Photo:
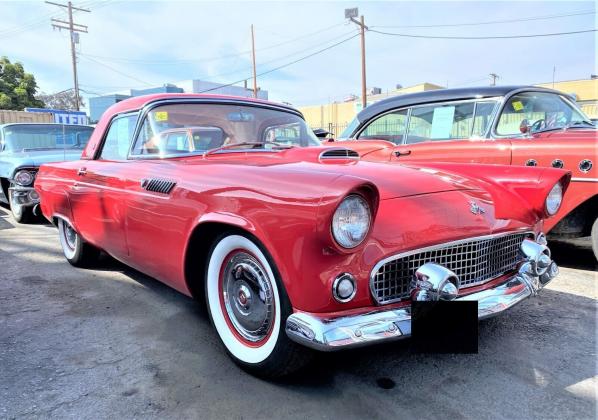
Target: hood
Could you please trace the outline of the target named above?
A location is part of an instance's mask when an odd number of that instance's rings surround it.
[[[13,174],[15,170],[21,167],[38,167],[44,163],[48,163],[64,161],[70,161],[80,159],[82,150],[78,149],[67,149],[69,150],[55,149],[50,150],[47,149],[43,150],[37,150],[18,152],[0,153],[0,177],[6,178],[10,178]]]
[[[375,186],[381,200],[448,191],[478,189],[478,185],[470,179],[448,171],[436,170],[429,170],[425,168],[411,168],[391,163],[372,162],[349,158],[322,159],[320,154],[330,149],[323,147],[311,147],[307,148],[294,148],[274,153],[270,152],[232,153],[213,154],[206,158],[185,159],[178,162],[193,165],[207,163],[231,164],[230,173],[248,180],[257,175],[256,166],[264,169],[258,173],[265,179],[301,179],[301,174],[321,174],[323,179],[343,178],[354,184],[370,184]]]

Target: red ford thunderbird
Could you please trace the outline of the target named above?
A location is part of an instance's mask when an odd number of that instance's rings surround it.
[[[561,169],[459,164],[400,164],[367,162],[349,147],[322,147],[296,109],[262,101],[219,96],[167,94],[133,98],[117,103],[103,115],[79,161],[42,165],[35,183],[44,216],[57,225],[64,254],[71,265],[86,266],[102,251],[190,296],[205,298],[212,322],[229,355],[245,369],[262,376],[279,376],[297,369],[309,359],[313,349],[327,351],[410,337],[412,300],[465,300],[478,302],[478,318],[487,318],[510,308],[545,286],[558,272],[543,235],[543,220],[557,214],[571,174]]]

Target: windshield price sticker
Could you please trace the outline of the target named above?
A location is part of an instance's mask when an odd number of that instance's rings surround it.
[[[522,102],[518,101],[514,101],[513,103],[512,101],[512,106],[515,111],[520,111],[524,109]]]
[[[166,111],[158,111],[154,113],[154,117],[156,122],[163,122],[168,121],[168,112]]]
[[[432,122],[431,137],[433,139],[446,139],[451,137],[451,133],[453,125],[454,118],[455,108],[454,106],[443,107],[435,108],[434,110]]]

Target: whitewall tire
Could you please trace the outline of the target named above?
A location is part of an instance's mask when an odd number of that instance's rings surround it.
[[[284,325],[292,310],[276,269],[268,256],[258,245],[246,236],[235,234],[228,234],[220,237],[213,246],[208,258],[206,273],[206,297],[209,315],[216,330],[229,355],[242,367],[260,376],[275,377],[290,373],[306,363],[309,351],[290,341],[286,335]]]
[[[74,266],[79,267],[87,267],[96,262],[99,255],[99,250],[91,245],[86,243],[70,224],[70,223],[63,219],[59,218],[57,221],[60,241],[64,255],[68,262]]]

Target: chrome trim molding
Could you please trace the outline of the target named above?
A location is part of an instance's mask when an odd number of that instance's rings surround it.
[[[564,162],[560,159],[554,159],[551,164],[551,166],[555,168],[559,168],[559,169],[564,167]]]
[[[285,331],[288,337],[299,344],[321,351],[333,351],[347,348],[358,347],[405,338],[411,336],[411,307],[377,310],[362,314],[335,317],[297,312],[287,318]],[[518,272],[500,284],[484,290],[459,297],[454,301],[478,301],[478,319],[489,318],[507,310],[527,298],[535,295],[558,274],[558,268],[554,262],[550,261],[546,269],[542,268],[542,274],[539,276],[528,261],[520,265]],[[538,249],[544,250],[543,237],[539,237]],[[527,258],[535,258],[534,249]],[[549,261],[542,261],[543,265]]]
[[[598,182],[598,178],[582,178],[574,177],[570,179],[572,180],[570,181],[575,182]]]
[[[349,273],[342,273],[336,277],[333,283],[332,288],[332,293],[334,298],[340,303],[345,303],[351,301],[355,297],[357,290],[357,284],[353,276]],[[345,298],[338,296],[337,289],[338,283],[345,278],[352,282],[353,286],[353,292],[349,297]]]
[[[581,173],[588,173],[592,168],[593,167],[593,163],[591,160],[587,159],[584,159],[579,163],[578,167]]]
[[[339,147],[333,147],[335,148],[330,148],[321,152],[318,158],[319,160],[338,159],[357,160],[361,159],[360,158],[359,154],[355,151],[349,148]]]

